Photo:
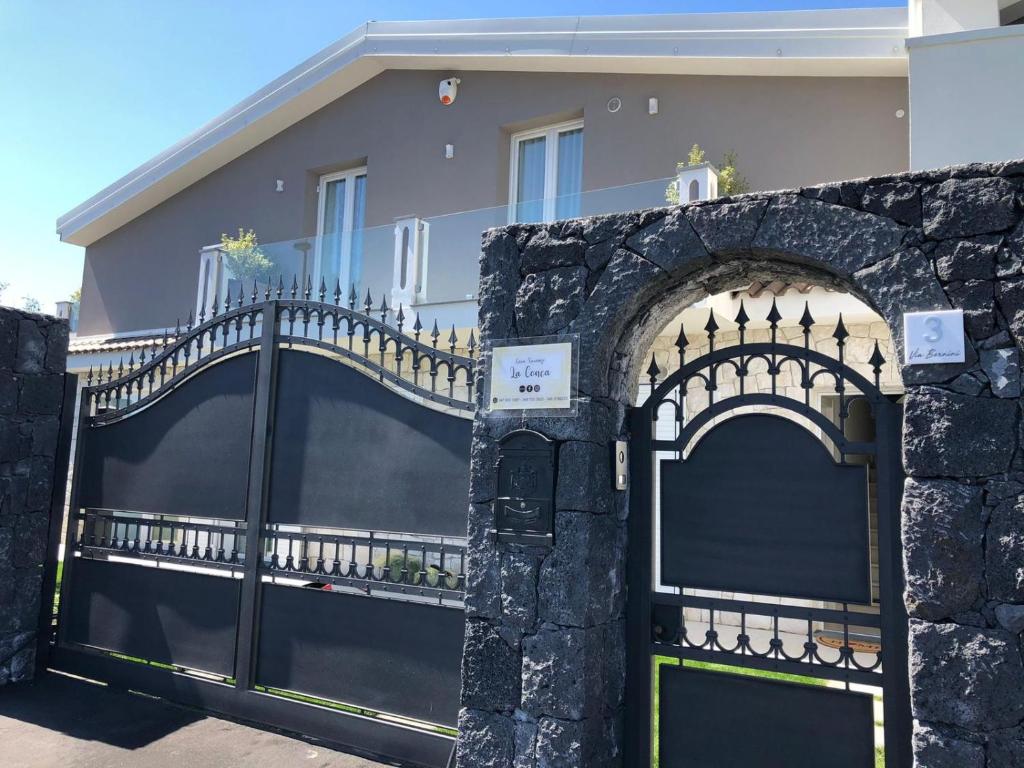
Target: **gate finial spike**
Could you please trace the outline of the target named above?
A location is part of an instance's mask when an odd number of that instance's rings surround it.
[[[308,302],[312,294],[312,289],[311,276],[307,275],[304,293],[304,299]]]
[[[772,328],[777,328],[777,325],[782,316],[778,309],[776,298],[773,298],[771,307],[766,319],[770,322]]]
[[[457,341],[457,336],[454,323],[452,325],[450,334],[448,338],[451,353],[454,354],[456,349]]]
[[[193,318],[193,314],[191,310],[190,311],[187,319],[186,328],[186,332],[191,331],[194,322]]]
[[[804,333],[809,333],[811,328],[814,324],[814,320],[809,310],[809,301],[805,301],[805,307],[802,315],[798,323],[804,328]]]
[[[258,294],[258,283],[256,278],[254,277],[253,287],[250,304],[254,304],[257,302]]]
[[[708,333],[709,338],[713,338],[719,327],[714,315],[714,310],[709,310],[709,318],[704,329]]]
[[[354,307],[358,299],[355,285],[354,282],[351,286],[348,299],[349,308],[354,310]]]
[[[874,345],[874,349],[872,354],[868,361],[877,377],[881,372],[882,368],[886,362],[886,360],[880,350],[879,342],[876,340]]]
[[[837,325],[833,334],[833,336],[841,347],[844,344],[845,340],[850,335],[844,324],[842,315],[840,312]]]
[[[327,293],[327,289],[324,276],[322,274],[319,290],[319,302],[323,303]]]
[[[86,382],[87,380],[87,386],[91,386],[93,378],[93,369],[91,364],[88,371]]]
[[[403,304],[400,302],[398,310],[396,315],[396,319],[398,330],[401,331],[404,323],[405,317],[403,309]]]
[[[290,296],[293,301],[296,298],[298,291],[297,275],[293,272],[293,281],[290,292]]]
[[[435,318],[431,334],[431,336],[434,347],[436,348],[438,339],[440,334],[437,321]]]
[[[339,305],[342,292],[340,286],[340,278],[336,278],[336,286],[334,292],[334,301],[335,305]]]
[[[365,314],[369,315],[372,310],[373,300],[369,289],[367,289],[366,297],[364,302]]]
[[[745,330],[746,326],[750,319],[746,312],[743,300],[741,299],[739,310],[734,320],[741,331]]]
[[[381,317],[382,322],[386,323],[388,313],[389,309],[386,302],[386,298],[382,294],[382,299],[381,304],[379,310]]]
[[[177,318],[175,327],[174,336],[176,340],[180,337],[181,333],[180,318]]]
[[[283,274],[279,274],[279,279],[276,291],[276,295],[277,299],[281,299],[284,289],[283,278]]]
[[[473,354],[476,347],[476,342],[473,330],[471,329],[470,337],[467,344],[467,348],[469,353],[469,357],[473,358]]]
[[[675,345],[679,351],[680,355],[682,355],[684,351],[689,344],[689,341],[685,334],[685,330],[684,323],[681,322],[679,332],[675,342]]]
[[[413,326],[413,330],[415,334],[417,341],[422,330],[423,326],[422,326],[419,312],[417,311],[415,321]]]
[[[661,372],[656,359],[656,354],[652,353],[651,363],[650,364],[647,371],[652,388],[656,386],[658,377]]]

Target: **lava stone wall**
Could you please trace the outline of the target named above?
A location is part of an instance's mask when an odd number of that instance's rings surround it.
[[[1024,161],[870,179],[545,225],[515,225],[486,232],[481,262],[480,327],[484,340],[577,332],[581,339],[579,416],[572,418],[511,418],[477,414],[473,447],[466,637],[458,766],[477,767],[621,766],[622,755],[628,493],[612,490],[610,441],[625,436],[625,417],[654,335],[684,306],[709,294],[769,279],[798,279],[856,293],[887,320],[902,360],[902,313],[962,307],[966,318],[967,360],[965,364],[902,367],[906,391],[903,457],[907,478],[902,513],[917,768],[1006,768],[1024,765],[1024,454],[1021,449],[1020,352],[1024,339]],[[549,551],[496,545],[491,539],[497,439],[521,426],[536,429],[559,441],[554,548]]]
[[[0,307],[0,685],[28,679],[33,675],[43,575],[64,392],[64,375],[68,337],[68,322],[51,317]]]

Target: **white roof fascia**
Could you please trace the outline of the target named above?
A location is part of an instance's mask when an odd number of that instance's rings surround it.
[[[431,21],[413,22],[369,22],[305,61],[56,220],[61,240],[85,247],[387,69],[427,69],[787,76],[906,76],[907,11],[904,7],[848,10]]]

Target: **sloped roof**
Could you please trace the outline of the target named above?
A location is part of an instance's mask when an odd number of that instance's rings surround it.
[[[387,69],[601,72],[652,74],[721,74],[775,76],[906,76],[907,8],[876,8],[843,10],[393,22],[368,22],[321,51],[60,217],[55,228],[62,241],[86,246]]]

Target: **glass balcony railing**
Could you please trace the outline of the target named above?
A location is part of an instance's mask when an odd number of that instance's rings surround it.
[[[214,296],[221,307],[227,297],[250,296],[254,285],[261,295],[268,291],[275,296],[279,285],[286,299],[294,286],[298,295],[304,296],[308,287],[313,297],[318,297],[323,286],[326,300],[334,302],[336,290],[346,305],[354,294],[356,306],[363,306],[368,292],[376,309],[383,298],[389,305],[411,307],[471,302],[476,299],[481,235],[485,230],[514,222],[509,206],[505,205],[434,216],[407,215],[390,224],[347,231],[331,235],[276,242],[260,242],[256,249],[240,253],[213,246],[203,250],[196,312],[211,305]],[[557,211],[575,211],[575,218],[665,205],[666,186],[675,181],[673,177],[583,192],[557,202]],[[519,204],[518,211],[540,210],[543,206]],[[259,237],[259,221],[251,224]]]

